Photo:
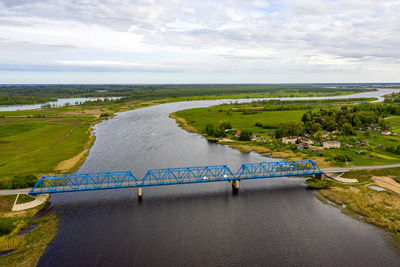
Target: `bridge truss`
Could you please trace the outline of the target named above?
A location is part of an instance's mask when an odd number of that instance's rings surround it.
[[[30,192],[31,195],[67,192],[96,190],[100,190],[122,188],[139,188],[141,193],[141,187],[181,184],[196,183],[227,181],[237,182],[241,180],[295,176],[322,175],[322,172],[314,161],[309,160],[301,161],[288,161],[253,163],[244,163],[235,174],[231,171],[227,165],[205,166],[176,168],[154,169],[148,170],[143,179],[138,179],[129,171],[104,172],[96,173],[84,173],[44,176],[40,178],[34,187]]]

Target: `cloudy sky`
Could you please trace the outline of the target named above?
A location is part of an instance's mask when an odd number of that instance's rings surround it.
[[[0,83],[256,83],[329,82],[400,82],[400,0],[394,0],[237,0],[164,0],[0,0]]]

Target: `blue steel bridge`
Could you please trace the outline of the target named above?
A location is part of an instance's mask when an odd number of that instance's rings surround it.
[[[40,178],[34,187],[30,192],[31,195],[68,192],[98,190],[116,189],[121,188],[138,188],[138,196],[142,197],[142,188],[150,186],[159,186],[183,184],[195,183],[218,182],[226,181],[231,182],[234,189],[239,189],[239,181],[252,179],[273,178],[293,176],[307,176],[314,175],[320,179],[323,173],[315,162],[311,160],[303,160],[299,161],[288,161],[253,163],[245,163],[234,173],[225,165],[208,166],[173,168],[157,169],[149,169],[143,178],[138,178],[130,171],[101,172],[97,173],[84,173],[44,176]]]

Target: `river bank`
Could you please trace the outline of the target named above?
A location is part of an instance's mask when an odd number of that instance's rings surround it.
[[[53,195],[50,209],[58,213],[61,219],[58,233],[39,262],[39,266],[57,266],[67,262],[72,266],[83,265],[119,265],[162,266],[247,265],[282,266],[305,265],[344,266],[352,264],[365,265],[391,266],[399,264],[399,252],[390,244],[391,240],[383,230],[372,225],[359,222],[341,213],[337,208],[324,204],[315,197],[300,178],[281,178],[277,179],[259,179],[240,183],[240,194],[232,194],[231,183],[209,183],[143,188],[143,201],[137,201],[137,192],[133,189],[107,190]],[[126,170],[131,170],[135,177],[141,177],[150,169],[227,164],[231,170],[238,169],[242,163],[253,163],[273,160],[252,152],[244,154],[229,147],[210,142],[198,134],[192,134],[178,127],[168,114],[184,109],[214,105],[225,101],[195,101],[164,104],[122,113],[112,119],[103,121],[95,126],[96,141],[78,173]]]
[[[397,243],[397,247],[400,248],[400,184],[395,179],[400,176],[400,168],[390,168],[386,169],[360,170],[347,172],[343,176],[347,178],[355,178],[360,182],[356,183],[342,183],[328,178],[315,184],[313,180],[306,181],[308,185],[319,190],[316,194],[316,197],[325,203],[333,203],[344,213],[357,219],[380,227],[394,234],[394,239]]]
[[[188,105],[188,103],[178,103],[174,105],[157,106],[155,102],[132,104],[122,107],[97,107],[98,110],[70,108],[66,109],[64,114],[90,116],[93,120],[98,119],[97,123],[92,124],[100,144],[90,152],[79,171],[84,172],[126,169],[135,170],[135,175],[140,176],[140,170],[159,167],[171,167],[183,165],[227,163],[239,165],[243,162],[256,162],[261,160],[254,155],[247,155],[217,146],[205,147],[203,143],[195,145],[198,136],[186,143],[182,143],[183,137],[188,138],[182,134],[173,121],[169,119],[165,120],[164,115],[171,112],[163,112],[159,113],[156,111],[173,107],[179,109]],[[172,151],[178,151],[186,154],[178,162],[171,155]],[[69,199],[68,193],[64,196],[55,196],[56,207],[60,207],[60,199]],[[104,120],[107,118],[111,118],[116,112],[131,110],[112,120]],[[72,203],[86,197],[74,195]],[[106,135],[102,129],[109,125],[111,130]],[[149,109],[135,110],[131,109],[153,105]],[[158,143],[154,140],[160,137],[168,139]],[[112,205],[121,205],[111,202],[110,211],[115,211],[115,207],[111,209]],[[125,119],[130,114],[137,114],[133,118]],[[112,195],[113,192],[104,193],[100,195]],[[89,242],[90,238],[82,238],[85,242]],[[62,246],[64,251],[69,255],[66,247]],[[199,105],[210,105],[207,101]],[[117,130],[119,134],[118,138],[114,138]],[[97,196],[95,192],[87,197]],[[102,207],[107,206],[105,202],[101,202]],[[85,204],[75,205],[75,209]],[[85,235],[80,232],[79,239]],[[39,115],[44,111],[40,111],[34,115]],[[220,157],[222,151],[226,156]],[[199,103],[193,101],[190,105]],[[234,155],[234,160],[228,157]],[[76,236],[73,232],[70,236]],[[177,138],[179,143],[174,142]],[[197,152],[194,156],[193,150]],[[142,120],[142,124],[137,123]],[[71,206],[67,205],[69,210]],[[118,196],[122,193],[118,192]]]
[[[36,266],[41,256],[45,250],[48,244],[55,237],[58,228],[59,218],[55,213],[45,214],[40,214],[40,211],[50,203],[46,202],[39,206],[28,210],[16,211],[11,210],[17,195],[0,196],[0,230],[2,235],[0,237],[0,266]],[[20,203],[29,202],[33,199],[29,197],[24,198],[21,194],[17,201]]]
[[[316,197],[325,203],[335,203],[336,207],[340,208],[342,212],[355,218],[382,228],[394,234],[394,238],[398,243],[400,249],[400,239],[398,233],[400,233],[400,184],[394,179],[400,176],[400,168],[393,168],[391,169],[362,170],[354,171],[350,171],[342,176],[347,178],[358,179],[359,183],[348,184],[339,182],[328,178],[324,181],[312,181],[306,182],[310,187],[320,189]],[[175,119],[179,127],[189,132],[200,134],[210,141],[218,144],[225,145],[245,153],[254,152],[266,157],[273,158],[282,158],[290,160],[294,160],[305,159],[304,155],[291,151],[275,152],[269,148],[253,142],[247,142],[224,139],[211,138],[206,134],[187,122],[187,119],[179,116],[175,113],[171,113],[169,117]],[[327,161],[322,157],[315,156],[306,158],[316,161],[320,168],[326,168],[331,166],[331,162]],[[383,190],[374,190],[374,188],[383,188]]]

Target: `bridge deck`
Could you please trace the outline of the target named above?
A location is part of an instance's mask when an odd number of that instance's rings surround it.
[[[155,169],[148,170],[143,178],[138,179],[129,171],[106,172],[92,173],[83,173],[59,175],[45,176],[41,177],[30,193],[31,195],[67,192],[124,188],[154,186],[182,184],[240,180],[294,176],[318,175],[323,173],[314,161],[308,160],[301,161],[288,161],[256,163],[249,163],[243,164],[235,174],[231,171],[227,165],[206,166],[177,168]]]

